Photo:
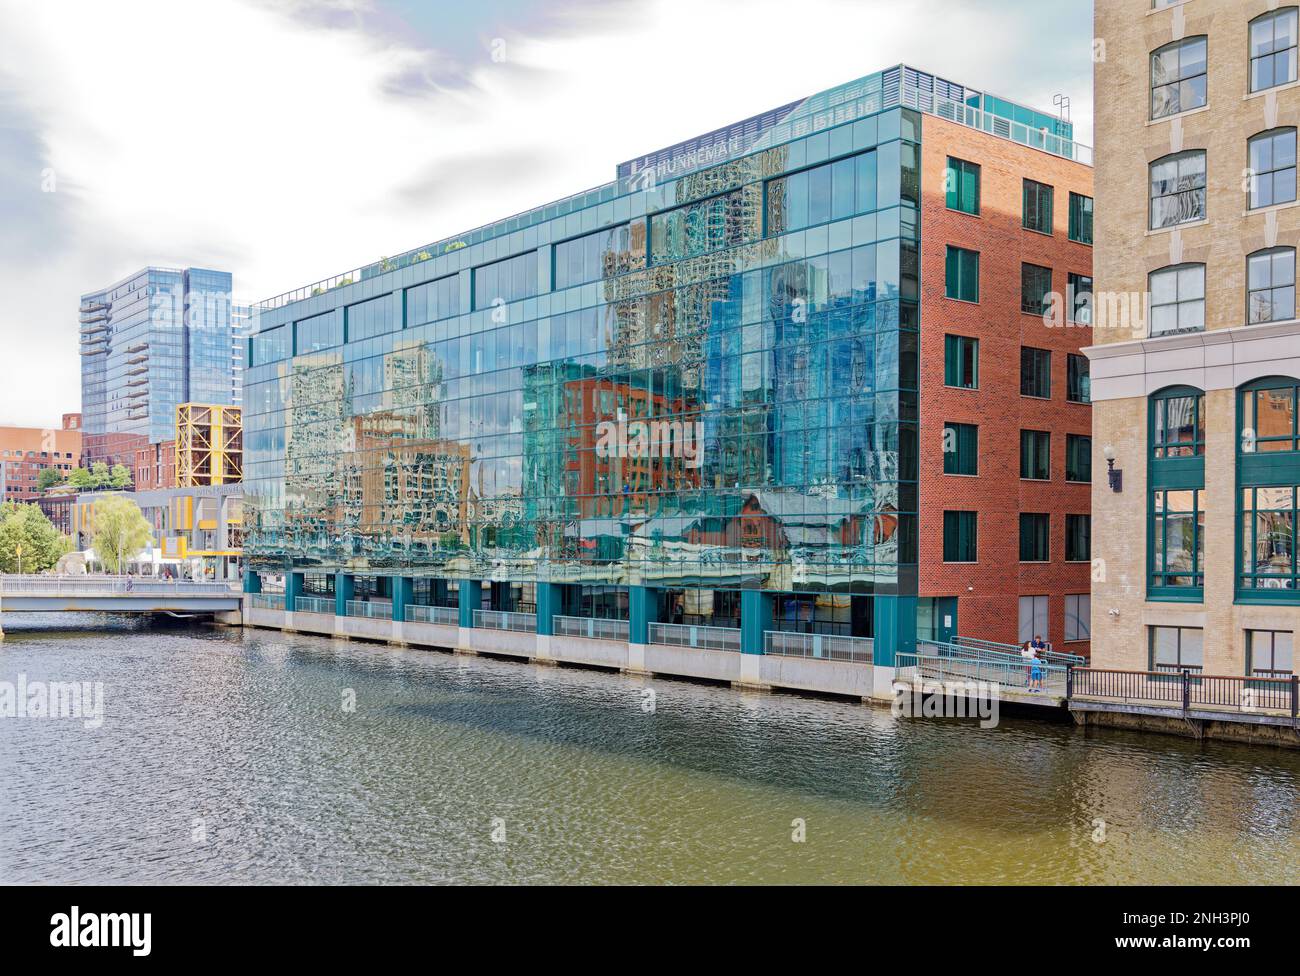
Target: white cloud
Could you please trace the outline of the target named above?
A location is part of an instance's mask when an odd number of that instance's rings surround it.
[[[61,189],[36,202],[64,232],[32,250],[21,249],[0,268],[0,334],[7,355],[31,364],[0,392],[0,420],[47,425],[79,401],[75,306],[79,295],[149,264],[214,266],[234,272],[238,298],[263,298],[609,180],[617,162],[901,61],[1049,108],[1051,91],[1073,88],[1075,119],[1091,115],[1087,36],[1065,50],[1040,53],[1040,5],[1022,1],[991,6],[937,0],[876,2],[651,0],[603,17],[572,12],[561,30],[540,37],[485,19],[483,50],[469,66],[465,85],[394,93],[394,80],[425,73],[440,38],[317,26],[269,7],[226,0],[187,4],[140,0],[128,8],[104,3],[22,5],[21,12],[1,0],[0,77],[37,133]],[[505,38],[505,62],[491,60],[491,36]],[[31,186],[17,191],[38,193],[38,160],[30,161]],[[1054,79],[1066,60],[1071,77]]]

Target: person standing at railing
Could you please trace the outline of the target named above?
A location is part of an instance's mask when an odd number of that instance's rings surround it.
[[[1041,691],[1043,688],[1043,662],[1038,656],[1037,651],[1031,648],[1031,660],[1030,686],[1029,690],[1033,692]]]

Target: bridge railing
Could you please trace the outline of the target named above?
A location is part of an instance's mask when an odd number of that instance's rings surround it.
[[[954,637],[952,643],[956,646],[969,647],[973,649],[991,651],[1014,655],[1020,654],[1021,646],[1017,645],[991,641],[958,635]],[[1080,655],[1050,650],[1039,651],[1039,656],[1048,663],[1069,666],[1080,666],[1084,664],[1086,659]]]
[[[1184,712],[1197,708],[1234,711],[1283,713],[1295,720],[1300,716],[1300,677],[1294,675],[1281,677],[1205,675],[1193,670],[1136,671],[1093,668],[1072,668],[1067,691],[1070,699],[1168,707]]]
[[[605,639],[627,641],[630,633],[628,620],[580,617],[557,615],[553,617],[553,631],[556,636],[565,636],[592,639]]]
[[[224,582],[143,579],[136,577],[114,576],[40,576],[0,575],[0,595],[49,596],[76,595],[93,596],[116,595],[214,595],[227,596],[238,591],[237,584]]]
[[[459,609],[455,607],[420,605],[414,605],[408,604],[405,609],[405,620],[411,622],[426,623],[455,626],[459,625]]]
[[[874,642],[871,638],[782,631],[766,631],[764,635],[764,653],[769,654],[868,664],[872,664],[874,653]]]
[[[650,644],[654,644],[712,649],[740,652],[741,648],[741,631],[737,628],[664,623],[650,623],[648,636]]]
[[[295,599],[294,611],[331,615],[335,615],[336,605],[334,597],[325,597],[298,595]]]
[[[940,642],[917,641],[917,652],[897,655],[895,673],[897,680],[917,678],[928,680],[977,681],[992,683],[1017,691],[1036,692],[1065,697],[1067,693],[1067,675],[1073,668],[1041,661],[1035,664],[1016,655],[981,650]]]

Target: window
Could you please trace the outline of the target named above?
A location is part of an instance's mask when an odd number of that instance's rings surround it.
[[[1248,298],[1247,311],[1247,323],[1252,324],[1295,319],[1295,252],[1293,248],[1281,247],[1255,252],[1247,257]]]
[[[1204,489],[1176,490],[1161,490],[1153,491],[1151,562],[1151,588],[1164,590],[1171,589],[1198,590],[1203,587],[1205,530]]]
[[[1050,516],[1045,513],[1021,513],[1019,517],[1019,558],[1021,562],[1046,562],[1050,560]]]
[[[533,250],[473,269],[474,309],[486,309],[498,302],[512,302],[537,295],[538,279],[537,251]]]
[[[1290,677],[1294,672],[1294,637],[1291,631],[1246,630],[1246,658],[1248,675],[1266,677]]]
[[[631,257],[630,229],[626,223],[615,227],[605,228],[555,245],[553,253],[554,269],[554,288],[558,290],[613,276],[643,265],[643,261],[635,263]]]
[[[1068,200],[1069,206],[1068,236],[1069,240],[1089,245],[1093,244],[1093,198],[1070,191]]]
[[[1205,331],[1205,264],[1184,264],[1168,267],[1149,274],[1150,307],[1150,333],[1154,336]]]
[[[1204,454],[1205,438],[1204,394],[1187,388],[1177,388],[1154,396],[1152,402],[1152,443],[1153,457],[1159,459],[1166,458],[1198,456]]]
[[[343,321],[340,308],[295,322],[295,355],[313,352],[343,344]]]
[[[1026,178],[1023,182],[1022,199],[1023,203],[1022,222],[1024,228],[1051,235],[1053,226],[1053,187]]]
[[[1073,641],[1085,641],[1090,640],[1090,594],[1080,594],[1078,595],[1065,595],[1065,629],[1064,640],[1068,642]]]
[[[453,275],[411,287],[406,290],[406,310],[408,326],[415,326],[439,320],[460,314],[460,291],[459,276]]]
[[[1091,560],[1091,518],[1089,514],[1067,514],[1065,526],[1066,532],[1066,560],[1073,562],[1087,562]]]
[[[1206,218],[1206,153],[1202,150],[1192,150],[1163,157],[1150,165],[1150,227],[1156,229],[1201,220]]]
[[[947,245],[945,276],[947,297],[972,302],[979,302],[979,252]]]
[[[1066,434],[1066,481],[1086,483],[1091,482],[1091,437],[1086,435]]]
[[[258,366],[280,361],[289,355],[291,328],[280,326],[252,336],[249,341],[249,366]]]
[[[1051,351],[1030,347],[1021,347],[1021,367],[1020,390],[1022,396],[1041,398],[1051,398]]]
[[[1045,637],[1050,634],[1049,605],[1048,596],[1020,596],[1019,601],[1019,643],[1024,644],[1036,637]]]
[[[1296,128],[1286,128],[1263,133],[1253,137],[1248,141],[1250,178],[1249,183],[1249,208],[1254,209],[1296,200]]]
[[[1022,262],[1022,289],[1021,306],[1022,312],[1040,315],[1044,313],[1048,306],[1048,296],[1052,289],[1052,271],[1048,268]]]
[[[1297,81],[1297,7],[1289,7],[1260,16],[1249,23],[1250,66],[1250,90],[1254,92]]]
[[[975,424],[945,423],[943,439],[944,463],[944,474],[977,475],[978,439],[978,428]]]
[[[772,236],[876,210],[878,205],[877,153],[873,150],[770,180],[766,183],[766,235]],[[697,203],[661,216],[686,213],[686,220],[704,221],[717,213],[720,204],[704,201],[712,210],[699,211]],[[727,207],[742,206],[740,194],[733,193],[713,199],[724,202]],[[655,264],[669,258],[656,255]],[[665,232],[676,232],[665,224]]]
[[[1092,304],[1093,280],[1091,276],[1073,273],[1068,273],[1067,287],[1071,321],[1081,325],[1088,326],[1092,325]]]
[[[747,208],[745,193],[736,190],[653,215],[650,219],[651,263],[657,265],[697,256],[744,243],[751,221],[745,216]],[[833,186],[831,175],[831,165],[807,171],[806,226],[824,223],[831,219]]]
[[[1173,42],[1151,53],[1150,65],[1151,75],[1151,119],[1157,119],[1203,106],[1207,103],[1206,67],[1207,61],[1207,39],[1204,35]]]
[[[972,511],[945,511],[943,527],[943,562],[977,562],[977,513]]]
[[[1203,629],[1189,627],[1153,626],[1149,628],[1150,638],[1150,671],[1177,671],[1186,670],[1199,672],[1203,665]]]
[[[1067,353],[1067,401],[1077,403],[1090,403],[1090,363],[1086,355]]]
[[[1030,480],[1050,480],[1050,433],[1045,431],[1021,430],[1021,453],[1020,478]]]
[[[1244,454],[1300,451],[1300,436],[1297,432],[1297,385],[1283,385],[1247,390],[1242,393],[1242,428],[1241,449]]]
[[[347,341],[351,342],[382,335],[400,328],[400,323],[395,316],[390,314],[391,302],[391,293],[346,307]]]
[[[1242,546],[1241,589],[1247,591],[1286,591],[1282,593],[1267,594],[1292,600],[1300,597],[1300,582],[1297,578],[1296,547],[1297,513],[1296,486],[1275,486],[1271,487],[1248,487],[1242,489],[1241,534]]]
[[[970,214],[978,215],[980,211],[980,165],[948,156],[947,170],[945,175],[946,203],[948,208]]]
[[[945,386],[972,389],[978,388],[979,339],[955,335],[945,335]]]

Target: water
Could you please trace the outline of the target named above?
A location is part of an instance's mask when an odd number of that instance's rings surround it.
[[[782,695],[740,694],[729,689],[260,631],[167,627],[110,617],[5,614],[0,680],[103,681],[106,721],[95,730],[74,719],[0,719],[0,882],[173,883],[576,883],[581,882],[1300,883],[1300,753],[1131,733],[1084,731],[1070,725],[1006,717],[994,731],[955,721],[893,719],[888,710]],[[807,824],[804,843],[791,840],[796,818]],[[356,692],[355,712],[342,708],[346,689]],[[642,710],[647,688],[655,692],[655,711]],[[492,840],[502,820],[506,842]]]

